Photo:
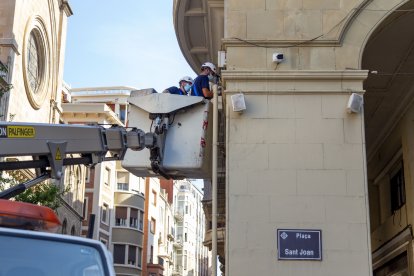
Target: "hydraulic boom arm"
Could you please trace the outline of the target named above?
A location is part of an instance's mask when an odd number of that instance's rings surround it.
[[[155,138],[151,133],[146,134],[141,130],[135,128],[128,130],[120,126],[114,126],[107,128],[96,125],[91,126],[75,125],[42,124],[26,123],[5,123],[0,124],[0,171],[34,168],[39,169],[38,177],[23,184],[18,187],[12,187],[13,191],[5,191],[0,194],[0,198],[9,198],[19,193],[15,190],[23,190],[40,182],[48,178],[59,179],[63,176],[63,166],[76,164],[93,165],[104,161],[113,160],[122,160],[125,154],[127,149],[140,150],[153,147]],[[20,157],[25,156],[32,158],[25,158],[21,161],[12,161],[7,157]]]

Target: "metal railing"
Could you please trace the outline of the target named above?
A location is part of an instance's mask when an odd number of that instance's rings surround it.
[[[175,266],[173,271],[173,275],[182,275],[183,273],[183,266]]]

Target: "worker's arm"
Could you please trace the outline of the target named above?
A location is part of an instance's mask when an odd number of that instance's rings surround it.
[[[213,96],[213,92],[211,91],[207,88],[202,88],[202,91],[205,98],[212,98]]]

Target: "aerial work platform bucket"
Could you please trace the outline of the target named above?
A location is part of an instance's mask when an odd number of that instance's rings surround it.
[[[202,97],[190,97],[165,93],[151,93],[156,91],[152,89],[133,91],[129,100],[128,126],[140,129],[147,133],[152,132],[158,126],[163,126],[164,130],[163,134],[159,135],[157,139],[162,143],[161,147],[162,151],[160,154],[162,157],[159,165],[167,176],[174,179],[191,178],[211,178],[212,122],[212,104]],[[137,176],[142,177],[156,177],[159,173],[155,172],[151,163],[151,153],[150,149],[146,148],[141,151],[135,151],[128,149],[122,162],[122,166],[127,170]]]

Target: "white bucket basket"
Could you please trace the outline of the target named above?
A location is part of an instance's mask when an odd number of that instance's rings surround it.
[[[152,121],[149,117],[150,114],[170,114],[170,123],[166,135],[162,163],[161,165],[168,175],[175,179],[186,178],[211,178],[212,115],[212,104],[201,97],[187,97],[163,93],[146,94],[141,90],[132,92],[129,102],[128,126],[137,128],[146,132],[150,132]],[[135,175],[141,177],[152,177],[157,176],[152,170],[151,166],[149,149],[145,149],[141,151],[134,151],[128,149],[122,163],[123,167]]]

